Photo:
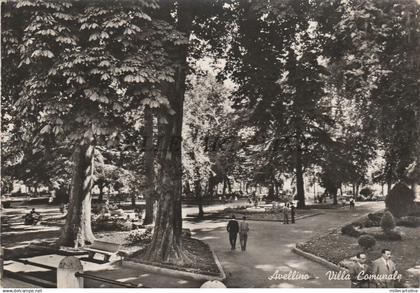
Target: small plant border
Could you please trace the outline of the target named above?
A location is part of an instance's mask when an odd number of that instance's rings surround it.
[[[142,269],[149,272],[162,274],[180,278],[184,278],[201,281],[213,281],[211,280],[224,281],[226,278],[226,274],[216,254],[213,249],[208,246],[211,253],[214,261],[220,273],[214,273],[210,272],[204,273],[200,273],[190,272],[179,268],[174,265],[165,264],[149,262],[141,260],[137,260],[135,261],[122,259],[115,262],[124,267]]]

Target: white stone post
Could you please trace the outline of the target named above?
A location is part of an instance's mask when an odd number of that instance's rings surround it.
[[[206,281],[206,282],[202,284],[200,288],[226,288],[226,286],[220,281],[216,280],[212,280],[210,281]]]
[[[60,261],[57,271],[57,288],[83,288],[83,278],[75,276],[76,272],[83,273],[83,267],[79,259],[73,256],[68,256]]]

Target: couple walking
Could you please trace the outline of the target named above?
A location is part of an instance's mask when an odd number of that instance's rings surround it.
[[[229,234],[229,239],[231,246],[231,250],[235,250],[236,249],[236,245],[237,235],[239,233],[241,249],[243,251],[245,251],[248,237],[249,226],[247,222],[246,223],[246,218],[244,215],[241,222],[239,224],[236,220],[235,215],[232,215],[232,219],[228,222],[227,229],[227,230]]]
[[[291,216],[291,223],[293,224],[295,223],[295,219],[296,209],[293,203],[286,203],[283,208],[283,224],[289,224],[289,212]]]

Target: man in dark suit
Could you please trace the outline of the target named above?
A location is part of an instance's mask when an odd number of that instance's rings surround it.
[[[391,251],[388,249],[383,249],[382,252],[382,256],[373,262],[373,269],[372,274],[379,276],[391,276],[397,271],[395,263],[391,260],[392,254],[391,256]],[[385,278],[385,277],[381,279],[377,279],[376,282],[377,287],[382,288],[394,288],[395,282],[395,280],[391,278]]]
[[[354,288],[369,288],[370,284],[368,279],[363,279],[364,276],[370,274],[369,268],[367,264],[366,265],[367,257],[365,253],[358,253],[356,257],[357,257],[356,261],[352,267],[350,268],[349,272],[351,280],[351,287]]]
[[[239,231],[239,225],[237,221],[236,222],[235,217],[236,216],[232,215],[232,219],[228,222],[227,229],[227,230],[229,234],[229,239],[231,246],[231,250],[235,250],[236,248],[236,243],[237,235]]]

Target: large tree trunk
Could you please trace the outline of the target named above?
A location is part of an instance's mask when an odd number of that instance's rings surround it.
[[[215,183],[214,177],[211,175],[210,174],[208,181],[209,179],[208,188],[208,196],[209,198],[213,198],[214,197]]]
[[[199,212],[198,213],[198,218],[201,219],[202,219],[204,215],[203,206],[202,189],[201,184],[201,180],[198,178],[194,183],[195,194],[196,196],[198,207]]]
[[[229,176],[225,176],[225,180],[227,184],[227,187],[229,194],[232,194],[232,188],[230,180],[228,177]]]
[[[136,209],[136,195],[134,191],[131,193],[131,205],[133,209]]]
[[[297,198],[298,202],[297,204],[297,208],[305,208],[305,201],[304,184],[303,173],[302,152],[300,146],[297,148],[296,155],[296,178]]]
[[[191,258],[182,250],[182,209],[181,205],[182,187],[182,169],[181,144],[183,117],[183,105],[184,99],[187,64],[188,46],[176,48],[173,53],[178,65],[175,75],[175,84],[169,84],[166,92],[171,104],[171,108],[176,112],[172,115],[166,113],[162,114],[165,121],[166,121],[161,134],[163,147],[160,153],[158,177],[159,199],[154,230],[151,243],[148,248],[145,256],[148,261],[164,263],[182,264],[192,262]],[[177,30],[184,33],[186,38],[189,40],[193,18],[192,11],[193,0],[185,0],[178,3],[177,16]],[[165,14],[168,21],[171,21],[171,2],[164,0],[160,1],[162,15]]]
[[[153,137],[153,116],[149,107],[146,105],[144,117],[145,123],[145,131],[146,147],[144,157],[145,170],[146,178],[146,185],[145,198],[146,202],[145,211],[144,225],[152,224],[154,219],[153,210],[155,198],[154,169],[154,160]]]
[[[91,244],[95,239],[91,227],[91,191],[93,184],[93,157],[94,147],[91,145],[80,145],[75,148],[73,155],[73,169],[72,186],[68,211],[65,224],[58,242],[59,245],[73,247],[82,247],[87,244]]]
[[[276,179],[273,179],[274,188],[275,192],[275,197],[277,201],[279,198],[279,185]]]
[[[37,197],[38,197],[38,183],[35,183],[34,186],[34,196]]]
[[[98,185],[99,191],[98,201],[101,202],[103,202],[103,198],[104,192],[103,194],[104,185],[103,183],[99,183]]]
[[[339,189],[335,188],[332,190],[333,200],[333,204],[336,205],[338,204],[337,197],[338,190]]]

